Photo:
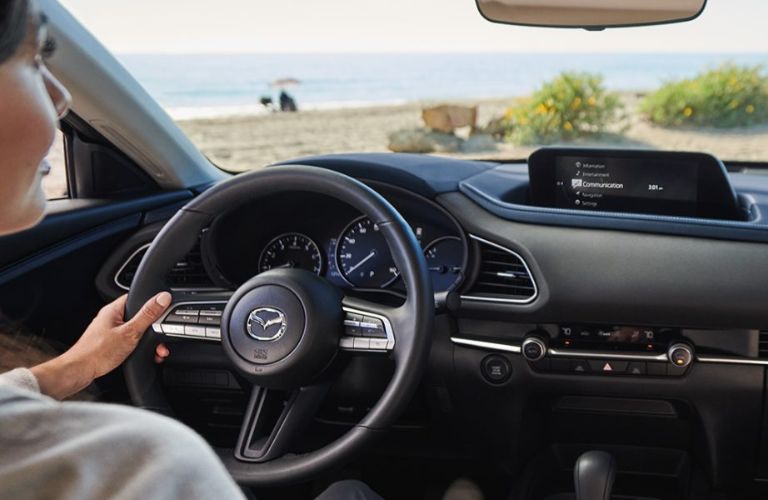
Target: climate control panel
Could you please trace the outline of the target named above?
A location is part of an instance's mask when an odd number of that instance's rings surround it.
[[[682,376],[695,358],[693,346],[681,340],[679,333],[669,329],[659,329],[639,327],[614,327],[560,326],[558,336],[552,340],[546,332],[535,331],[528,334],[521,344],[520,353],[536,371],[588,374],[642,376]]]

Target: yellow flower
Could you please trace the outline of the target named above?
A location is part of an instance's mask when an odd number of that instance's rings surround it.
[[[571,104],[571,108],[574,110],[578,110],[581,108],[582,100],[580,97],[575,97]]]
[[[752,104],[746,106],[745,110],[747,114],[751,114],[754,113],[755,109],[755,108]]]
[[[548,108],[546,104],[542,103],[541,103],[537,106],[536,110],[538,114],[542,114],[543,115],[547,113],[548,112]]]
[[[688,106],[684,108],[683,113],[685,117],[689,117],[692,116],[693,112],[693,109],[689,106]]]
[[[573,130],[573,126],[570,121],[566,121],[563,126],[563,129],[567,131],[571,131]]]
[[[597,102],[596,98],[594,96],[590,96],[587,102],[589,106],[595,106]]]
[[[505,119],[510,120],[514,117],[516,110],[515,108],[511,107],[505,111],[504,116]]]

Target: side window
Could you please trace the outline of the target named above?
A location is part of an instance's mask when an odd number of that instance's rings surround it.
[[[47,160],[51,167],[50,173],[43,179],[43,189],[48,200],[60,199],[69,197],[64,150],[63,135],[60,130],[56,132],[56,137],[47,158]]]

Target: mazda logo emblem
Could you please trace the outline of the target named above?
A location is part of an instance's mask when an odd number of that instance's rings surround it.
[[[287,321],[284,313],[276,308],[268,307],[261,307],[250,312],[247,321],[246,329],[248,334],[253,338],[260,341],[275,341],[281,338],[287,330]]]

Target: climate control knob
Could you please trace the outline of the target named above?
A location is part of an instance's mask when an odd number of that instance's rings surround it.
[[[528,361],[535,362],[544,358],[547,352],[547,344],[543,339],[537,336],[528,336],[523,342],[521,348],[521,353]]]
[[[683,343],[675,343],[670,346],[667,352],[667,356],[670,362],[677,367],[684,368],[689,366],[693,360],[694,356],[693,348],[689,344]]]

